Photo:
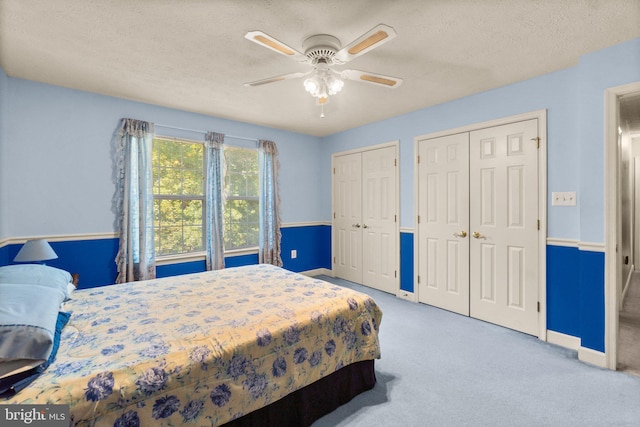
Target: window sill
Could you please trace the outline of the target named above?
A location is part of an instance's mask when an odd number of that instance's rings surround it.
[[[156,265],[165,265],[197,261],[201,261],[206,259],[206,252],[195,252],[192,253],[173,255],[164,256],[156,258]]]
[[[197,261],[202,261],[206,259],[206,252],[194,252],[194,253],[171,255],[159,257],[156,258],[156,265],[158,266]],[[248,248],[225,251],[224,256],[229,257],[258,254],[258,247],[251,247],[253,248]]]
[[[231,250],[225,251],[225,256],[228,257],[246,255],[251,255],[256,254],[260,251],[258,247],[250,247],[252,248],[247,248]]]

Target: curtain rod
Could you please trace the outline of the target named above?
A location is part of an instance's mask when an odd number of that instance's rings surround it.
[[[207,131],[184,128],[166,125],[156,123],[154,126],[172,129],[191,132],[205,134],[207,133]],[[250,141],[257,142],[259,141],[257,139],[244,137],[225,134],[225,137]]]

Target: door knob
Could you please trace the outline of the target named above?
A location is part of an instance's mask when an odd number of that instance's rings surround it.
[[[473,233],[473,237],[477,239],[485,238],[485,236],[480,233],[476,231],[476,232]]]
[[[462,231],[454,233],[452,234],[456,237],[460,237],[465,238],[467,236],[467,232],[463,230]]]
[[[365,224],[363,224],[363,228],[365,228],[365,229],[370,227]]]
[[[352,224],[352,227],[356,228],[360,228],[362,226],[358,223],[354,224]]]

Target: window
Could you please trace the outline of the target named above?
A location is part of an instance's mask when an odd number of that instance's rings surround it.
[[[156,136],[153,141],[153,156],[152,160],[154,187],[154,234],[156,257],[186,254],[205,251],[205,192],[204,143]],[[225,250],[237,250],[257,247],[259,235],[259,183],[257,150],[224,146],[225,164],[224,189],[225,198],[224,215],[224,238]]]
[[[232,147],[225,147],[225,165],[226,163],[224,182],[225,197],[224,222],[224,234],[225,250],[233,250],[254,247],[258,247],[259,229],[259,189],[258,156],[257,150]]]
[[[204,226],[203,222],[205,201],[204,188],[204,147],[202,143],[161,138],[153,138],[153,156],[152,160],[154,187],[154,224],[156,256],[177,255],[205,250],[204,239]]]

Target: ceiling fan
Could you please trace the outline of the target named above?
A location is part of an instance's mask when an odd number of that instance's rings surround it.
[[[305,89],[316,99],[318,104],[323,107],[330,95],[334,95],[340,91],[344,83],[342,79],[353,80],[389,88],[396,88],[402,83],[402,79],[380,74],[350,69],[339,71],[333,69],[333,65],[341,65],[378,47],[396,37],[396,31],[391,27],[383,24],[379,24],[355,40],[343,47],[336,37],[325,34],[314,35],[306,39],[303,43],[304,54],[261,31],[251,31],[245,34],[245,38],[264,47],[286,56],[298,62],[310,65],[314,68],[307,72],[296,72],[245,83],[245,86],[253,87],[289,79],[294,79],[309,76],[304,82]],[[325,117],[322,109],[321,117]]]

